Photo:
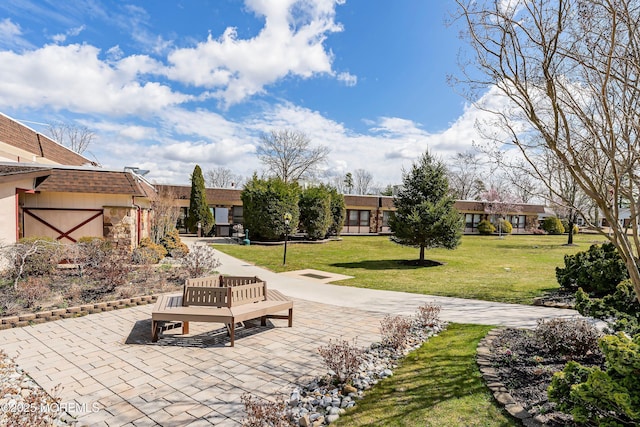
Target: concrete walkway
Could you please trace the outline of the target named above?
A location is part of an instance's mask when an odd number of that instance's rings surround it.
[[[441,319],[457,322],[531,327],[537,319],[578,315],[572,311],[364,289],[325,284],[313,279],[305,280],[271,272],[248,264],[218,252],[222,265],[219,270],[225,274],[256,275],[268,281],[269,285],[294,299],[294,327],[287,329],[285,320],[273,320],[264,328],[256,322],[237,332],[235,348],[229,348],[224,328],[216,329],[220,325],[193,323],[188,337],[168,332],[157,344],[150,341],[150,306],[142,306],[20,328],[0,331],[0,346],[46,390],[50,391],[59,384],[64,387],[59,395],[61,402],[84,426],[239,426],[245,412],[240,397],[246,392],[263,397],[289,393],[294,385],[326,372],[316,349],[332,339],[357,339],[358,346],[366,346],[379,339],[380,320],[387,314],[413,314],[418,306],[426,302],[434,302],[442,306]]]

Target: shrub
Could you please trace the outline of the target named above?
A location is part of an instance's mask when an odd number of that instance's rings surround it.
[[[591,298],[580,288],[576,294],[576,308],[583,316],[588,316],[607,321],[614,331],[622,331],[627,333],[632,336],[640,333],[640,304],[637,299],[632,284],[629,279],[618,284],[613,294],[606,295],[602,298]]]
[[[241,400],[244,405],[247,415],[242,422],[242,427],[288,427],[291,425],[288,420],[289,416],[286,404],[282,397],[278,397],[275,402],[264,399],[260,399],[245,393],[241,396]]]
[[[564,260],[565,268],[556,268],[556,278],[562,289],[574,292],[579,288],[594,296],[602,296],[615,292],[617,284],[629,278],[625,264],[613,244],[607,243],[602,245],[593,245],[585,252],[579,252],[574,255],[565,255]]]
[[[9,280],[13,281],[14,290],[16,289],[20,280],[26,276],[40,276],[51,273],[55,268],[62,256],[63,252],[62,245],[58,242],[50,238],[38,238],[22,239],[16,243],[2,248],[2,257],[6,259],[6,268],[4,272]]]
[[[411,322],[406,318],[400,315],[394,316],[386,315],[384,319],[382,320],[380,329],[382,337],[382,345],[385,346],[390,347],[395,350],[399,350],[405,346],[411,326]]]
[[[167,255],[167,250],[163,245],[154,243],[151,239],[147,238],[143,238],[140,242],[139,247],[139,252],[138,256],[134,256],[134,258],[140,258],[143,260],[147,260],[154,264],[157,263]],[[144,264],[146,262],[140,262]]]
[[[594,352],[598,350],[598,340],[600,333],[595,327],[591,325],[583,319],[565,319],[560,318],[547,321],[539,320],[537,326],[534,331],[534,338],[539,347],[541,353],[545,354],[560,355],[570,358],[584,355],[590,352]]]
[[[19,299],[24,301],[24,306],[27,308],[37,307],[40,302],[50,294],[50,287],[48,282],[45,278],[29,276],[25,281],[19,283],[18,286],[16,296]]]
[[[329,192],[331,197],[331,209],[332,221],[330,226],[327,232],[327,236],[332,235],[339,236],[343,227],[346,216],[346,209],[345,205],[344,196],[338,192],[335,188],[330,188]]]
[[[107,253],[113,250],[112,242],[102,237],[82,237],[76,241],[78,242],[74,245],[79,246],[81,264],[85,267],[98,267],[103,261]]]
[[[243,205],[244,228],[249,230],[254,239],[277,240],[283,237],[286,229],[284,217],[285,213],[291,213],[290,232],[295,233],[299,220],[299,210],[298,203],[300,190],[297,183],[286,183],[278,178],[271,178],[267,180],[262,180],[255,177],[246,183],[241,194]]]
[[[493,234],[496,230],[495,226],[488,220],[481,220],[477,227],[478,228],[478,232],[483,235],[488,235]]]
[[[600,426],[640,425],[640,383],[638,379],[640,368],[640,334],[633,339],[621,333],[603,337],[598,343],[605,357],[605,372],[597,367],[585,367],[573,362],[568,363],[563,372],[555,374],[548,392],[549,398],[558,403],[559,409],[572,414],[576,422]]]
[[[181,259],[182,266],[186,271],[189,277],[193,278],[202,277],[214,272],[215,270],[220,264],[219,260],[216,258],[214,249],[207,245],[198,245],[193,247],[191,251]]]
[[[166,250],[166,252],[172,256],[181,256],[186,255],[189,251],[188,246],[181,241],[178,230],[174,228],[174,229],[169,232],[162,238],[160,243]]]
[[[140,246],[132,251],[132,263],[140,265],[146,265],[157,264],[161,260],[158,256],[158,252],[150,247],[144,247]]]
[[[439,322],[439,315],[441,310],[441,306],[431,303],[426,303],[418,307],[419,308],[416,315],[418,323],[424,327],[432,327]]]
[[[321,239],[325,237],[333,221],[331,210],[331,196],[329,190],[323,185],[318,187],[311,187],[304,190],[300,196],[299,202],[300,216],[300,223],[310,240],[315,240]]]
[[[557,235],[564,234],[565,230],[560,219],[556,217],[548,217],[543,220],[542,229],[549,234],[553,235]]]
[[[566,219],[565,218],[561,219],[561,221],[562,224],[564,229],[564,232],[567,233],[569,232],[569,221]],[[573,226],[573,234],[575,235],[579,233],[579,228],[575,223]]]
[[[333,372],[338,382],[343,383],[351,381],[356,375],[363,360],[364,354],[364,350],[356,346],[355,339],[352,346],[347,340],[334,342],[330,340],[326,346],[319,347],[318,351],[328,369]]]
[[[507,234],[511,234],[513,229],[512,224],[508,221],[504,219],[500,219],[499,222],[499,227],[495,227],[500,230],[501,228],[501,232]]]

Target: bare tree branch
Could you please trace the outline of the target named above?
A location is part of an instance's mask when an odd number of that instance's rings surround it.
[[[233,173],[231,169],[223,167],[218,167],[211,170],[206,171],[206,182],[209,187],[218,188],[237,188],[242,186],[244,179],[241,175]]]
[[[354,185],[356,192],[356,194],[360,195],[364,195],[368,194],[373,177],[371,173],[363,169],[356,169],[354,173]]]
[[[263,134],[257,149],[258,158],[265,164],[270,173],[281,178],[284,182],[293,182],[305,178],[310,178],[315,175],[320,165],[325,162],[330,151],[328,147],[323,146],[311,147],[311,140],[303,132],[288,130],[275,130],[268,134]]]
[[[74,151],[79,154],[83,153],[93,141],[95,134],[85,126],[80,126],[72,124],[60,122],[49,123],[47,127],[47,134],[54,140]]]

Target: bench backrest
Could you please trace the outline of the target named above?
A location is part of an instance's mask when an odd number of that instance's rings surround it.
[[[265,300],[267,293],[267,286],[266,282],[259,282],[250,284],[237,286],[219,287],[185,286],[183,297],[183,306],[202,306],[229,307],[252,303]]]
[[[226,287],[230,287],[239,286],[256,283],[262,282],[263,281],[256,276],[220,276],[220,286]]]

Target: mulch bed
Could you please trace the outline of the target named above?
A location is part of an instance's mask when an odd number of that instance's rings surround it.
[[[490,348],[490,359],[497,375],[506,388],[513,399],[533,416],[545,421],[544,425],[555,426],[575,426],[571,416],[558,411],[555,403],[549,401],[547,391],[554,373],[562,371],[568,359],[561,356],[542,355],[533,339],[531,330],[515,329],[504,329],[492,342]],[[572,360],[586,366],[599,366],[604,369],[604,357],[599,354],[588,354]]]

